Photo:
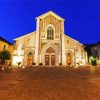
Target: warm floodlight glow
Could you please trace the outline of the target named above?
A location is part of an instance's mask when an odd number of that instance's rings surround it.
[[[19,50],[18,52],[18,56],[23,55],[24,51],[23,50]]]
[[[2,70],[5,70],[3,67]]]
[[[14,56],[13,59],[13,63],[12,61],[13,65],[18,65],[19,62],[22,62],[23,58],[23,56]]]
[[[75,68],[78,68],[79,66],[79,64],[76,64]]]
[[[26,66],[22,66],[23,70],[25,67]]]

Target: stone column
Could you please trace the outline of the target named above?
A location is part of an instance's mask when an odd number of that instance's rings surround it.
[[[60,64],[61,62],[61,51],[58,56],[59,60],[58,60]]]
[[[84,51],[85,53],[85,62],[86,60],[85,64],[89,63],[88,62],[88,56],[86,51]]]
[[[38,59],[39,47],[39,21],[41,20],[37,19],[36,34],[36,38],[35,45],[35,62],[37,66],[38,64]]]
[[[39,54],[39,63],[42,63],[41,58],[41,54]]]
[[[65,47],[64,34],[64,21],[62,19],[61,24],[61,30],[62,34],[61,32],[62,36],[62,46],[61,44],[62,52],[62,64],[65,65],[65,60],[66,62],[65,58],[66,60],[65,55]]]
[[[74,55],[73,53],[74,59],[74,66],[76,63],[76,59],[75,61],[76,57],[76,49],[74,47]]]

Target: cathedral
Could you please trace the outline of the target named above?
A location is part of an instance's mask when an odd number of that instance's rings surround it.
[[[66,65],[74,65],[78,64],[83,65],[87,63],[87,54],[85,50],[84,49],[85,46],[84,45],[80,43],[76,40],[66,35],[65,36],[64,29],[64,19],[53,12],[51,11],[48,12],[42,15],[37,17],[36,20],[36,31],[29,33],[23,36],[19,37],[15,39],[14,38],[15,44],[15,46],[12,59],[12,65],[16,65],[20,64],[24,66],[31,66],[34,64],[38,66],[40,64],[47,66],[51,66]]]

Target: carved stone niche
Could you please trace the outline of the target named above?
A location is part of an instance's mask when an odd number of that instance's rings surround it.
[[[45,38],[45,32],[41,32],[41,38]]]
[[[43,29],[43,22],[41,18],[39,23],[40,27],[39,26],[40,33]]]
[[[43,38],[45,38],[45,34],[43,34]]]

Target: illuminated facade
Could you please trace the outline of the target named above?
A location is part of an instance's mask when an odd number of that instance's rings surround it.
[[[87,63],[87,54],[85,50],[84,49],[84,45],[75,40],[71,38],[66,35],[65,36],[64,29],[64,19],[59,16],[53,12],[51,11],[48,12],[36,18],[36,31],[23,36],[19,37],[13,40],[17,41],[15,43],[15,48],[13,56],[12,64],[15,65],[16,65],[19,63],[26,66],[30,66],[34,63],[37,65],[39,65],[39,63],[43,63],[42,64],[47,66],[54,65],[60,65],[58,64],[67,65],[75,65],[76,63],[85,64]]]
[[[0,37],[0,52],[4,50],[8,50],[11,54],[12,55],[14,48],[12,44],[6,40],[4,38]]]
[[[92,54],[94,58],[95,56],[98,60],[100,64],[100,42],[96,43],[98,44],[94,44],[91,48]]]
[[[98,42],[98,43],[93,45],[91,48],[92,54],[93,56],[98,58],[99,60],[100,58],[100,42]]]
[[[0,51],[7,50],[10,43],[6,40],[4,38],[0,37]]]
[[[4,39],[5,38],[0,37],[0,52],[1,52],[5,50],[9,51],[11,55],[11,59],[8,61],[11,62],[13,52],[14,48],[14,47],[11,43]],[[0,62],[1,64],[1,59]]]

